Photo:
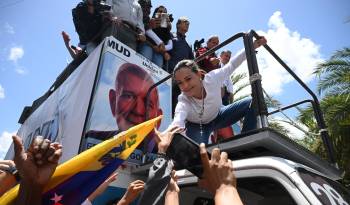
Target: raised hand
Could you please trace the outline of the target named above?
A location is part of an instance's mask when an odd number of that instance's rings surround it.
[[[24,149],[21,138],[17,136],[13,136],[15,155],[14,161],[17,167],[19,173],[23,181],[27,182],[27,183],[43,187],[47,184],[55,170],[58,164],[58,161],[62,154],[62,146],[58,143],[51,143],[48,139],[44,139],[41,137],[36,137],[33,141],[30,147],[27,152]]]
[[[199,185],[205,188],[209,191],[215,195],[215,205],[242,204],[236,188],[236,178],[234,174],[234,170],[232,165],[232,161],[228,157],[227,152],[222,152],[217,148],[213,149],[211,155],[211,159],[209,159],[205,146],[202,142],[200,145],[200,153],[203,165],[203,179],[199,181]]]

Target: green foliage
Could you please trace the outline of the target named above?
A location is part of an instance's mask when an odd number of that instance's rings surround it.
[[[318,85],[318,92],[324,95],[320,102],[321,108],[324,113],[325,120],[330,137],[335,149],[335,153],[338,164],[345,172],[343,182],[346,186],[350,184],[350,48],[345,48],[342,50],[338,51],[327,61],[318,65],[318,66],[314,73],[320,78]],[[318,132],[317,124],[313,114],[311,106],[301,110],[298,119],[299,121],[308,127],[311,132]],[[320,137],[311,136],[307,136],[301,142],[310,149],[324,157],[326,154]]]
[[[275,121],[270,121],[269,123],[269,127],[284,135],[284,136],[288,136],[289,138],[290,134],[290,131],[283,126],[279,123]]]

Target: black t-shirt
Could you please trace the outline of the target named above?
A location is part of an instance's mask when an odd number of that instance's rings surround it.
[[[95,11],[93,15],[88,12],[88,7],[86,3],[85,2],[81,2],[72,10],[73,20],[74,24],[80,40],[80,44],[86,45],[84,44],[86,44],[90,41],[98,34],[102,27],[103,23],[102,15],[98,12]],[[98,42],[102,39],[98,38],[94,40],[94,42]]]

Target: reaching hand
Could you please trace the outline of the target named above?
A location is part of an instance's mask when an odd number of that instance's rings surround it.
[[[205,145],[202,143],[200,146],[200,152],[203,165],[203,169],[204,171],[203,176],[203,180],[199,183],[211,192],[215,193],[217,189],[223,186],[229,186],[236,187],[236,179],[234,175],[231,159],[230,161],[226,152],[222,152],[220,155],[220,150],[216,148],[212,150],[211,159],[209,160],[206,150]]]
[[[171,126],[173,127],[169,127],[168,129],[161,133],[157,130],[155,128],[155,139],[158,145],[158,152],[161,153],[166,153],[167,149],[171,142],[174,134],[177,133],[184,131],[182,130],[184,129],[177,126]]]
[[[165,60],[165,61],[169,61],[171,58],[170,54],[168,52],[164,52],[163,56]]]
[[[96,197],[100,195],[106,190],[110,183],[111,183],[117,179],[118,172],[117,174],[117,172],[112,174],[95,190],[88,198],[91,203]]]
[[[222,152],[217,148],[213,149],[211,155],[211,159],[209,160],[205,146],[202,142],[200,145],[200,153],[203,165],[203,180],[199,181],[199,185],[205,188],[212,193],[215,194],[215,204],[220,205],[237,204],[242,204],[242,202],[237,191],[236,186],[236,179],[233,168],[231,160],[229,160],[226,152]]]
[[[178,193],[180,192],[180,188],[178,187],[177,182],[178,176],[177,178],[176,172],[174,169],[171,173],[171,179],[168,186],[168,191],[172,192],[176,192]]]
[[[17,184],[17,182],[15,176],[11,173],[6,170],[12,170],[10,169],[16,166],[12,160],[0,160],[0,185],[1,183],[0,190],[0,197],[15,185]]]
[[[11,168],[11,167],[15,167],[15,163],[11,160],[0,160],[0,172],[2,172],[2,170],[7,170]]]
[[[179,205],[179,194],[180,190],[177,184],[177,177],[175,173],[175,171],[174,169],[171,173],[171,177],[170,181],[168,185],[167,191],[165,195],[165,201],[164,205]]]
[[[159,51],[161,53],[167,52],[166,51],[164,43],[162,43],[158,45]]]
[[[18,170],[23,182],[36,186],[40,187],[44,187],[48,183],[58,164],[58,161],[62,154],[62,146],[57,143],[51,143],[48,139],[44,139],[41,137],[36,137],[33,141],[30,147],[27,152],[24,149],[21,138],[17,136],[13,136],[13,139],[15,155],[14,160]]]
[[[136,180],[136,181],[131,182],[128,187],[126,192],[123,197],[119,202],[117,205],[125,205],[129,204],[136,199],[139,194],[144,190],[145,183],[144,182],[140,180]]]
[[[219,65],[220,61],[220,58],[212,57],[214,58],[210,58],[210,63],[215,66]]]
[[[146,36],[143,34],[138,34],[137,39],[138,40],[142,42],[145,42],[146,40]]]
[[[70,40],[71,40],[69,35],[64,31],[61,32],[63,33],[61,33],[65,44],[69,45]]]
[[[264,36],[260,36],[262,37],[254,41],[254,49],[259,48],[261,46],[266,44],[267,42],[266,38]]]

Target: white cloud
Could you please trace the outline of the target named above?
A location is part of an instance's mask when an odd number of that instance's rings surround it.
[[[4,26],[4,29],[6,33],[13,34],[15,33],[14,28],[15,27],[11,26],[7,21]]]
[[[13,47],[10,49],[10,53],[8,57],[8,60],[12,61],[16,63],[17,63],[17,61],[23,57],[24,53],[24,51],[22,47]]]
[[[300,140],[304,138],[305,137],[305,133],[303,132],[308,132],[308,128],[304,125],[300,123],[299,123],[295,120],[294,119],[291,123],[297,124],[294,126],[287,122],[284,121],[288,121],[291,122],[285,118],[279,117],[275,117],[273,118],[269,118],[270,121],[278,122],[278,123],[290,132],[290,136],[291,138]],[[297,126],[303,130],[298,129],[296,126]]]
[[[318,45],[310,39],[301,36],[301,34],[297,31],[291,31],[286,25],[283,19],[280,11],[276,11],[270,18],[268,22],[268,26],[269,28],[267,32],[263,31],[258,31],[259,35],[265,36],[268,41],[268,44],[283,61],[305,82],[310,82],[313,78],[312,73],[317,64],[323,60],[319,51],[319,45]],[[294,80],[276,60],[264,49],[260,47],[257,57],[259,65],[259,70],[262,76],[262,81],[263,87],[269,94],[274,95],[282,93],[284,85],[293,81]],[[246,62],[237,70],[241,72],[247,72]],[[250,88],[242,92],[246,93],[250,93]]]
[[[19,66],[16,66],[15,70],[16,72],[17,73],[22,75],[27,73],[25,69]]]
[[[8,60],[13,62],[15,67],[15,72],[22,75],[27,73],[27,72],[23,67],[18,64],[18,60],[22,58],[24,55],[24,49],[20,46],[15,46],[10,49],[10,52],[8,56]]]
[[[0,138],[0,159],[4,159],[5,156],[12,142],[12,135],[14,135],[18,132],[14,131],[16,132],[9,132],[5,131],[1,133]]]
[[[4,99],[5,97],[5,91],[1,84],[0,85],[0,99]]]

